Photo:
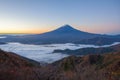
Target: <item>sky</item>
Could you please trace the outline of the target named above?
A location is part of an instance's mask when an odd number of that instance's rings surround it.
[[[68,24],[79,30],[93,33],[108,34],[120,34],[120,0],[0,0],[0,33],[36,33],[34,34],[40,33],[47,32],[55,29],[66,24]]]

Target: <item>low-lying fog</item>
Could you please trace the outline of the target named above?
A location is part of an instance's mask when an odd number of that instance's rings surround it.
[[[69,49],[73,50],[77,49],[89,47],[93,47],[95,48],[102,47],[106,47],[118,44],[120,43],[118,42],[115,43],[110,45],[99,46],[91,45],[75,44],[70,43],[62,44],[57,44],[41,45],[32,45],[26,44],[14,43],[10,43],[2,45],[0,45],[0,48],[6,51],[13,52],[14,52],[22,56],[35,60],[41,62],[51,63],[55,61],[59,60],[65,57],[70,56],[65,54],[59,53],[55,53],[53,54],[52,52],[57,49],[62,49],[60,50]]]

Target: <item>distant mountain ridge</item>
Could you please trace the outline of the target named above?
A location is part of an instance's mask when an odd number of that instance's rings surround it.
[[[95,48],[91,47],[78,49],[74,50],[67,49],[63,50],[58,49],[53,51],[53,53],[59,53],[71,55],[86,55],[90,54],[88,55],[93,54],[103,54],[111,52],[112,54],[112,52],[116,52],[119,51],[120,53],[119,47],[120,49],[120,44],[116,44],[118,45],[114,45],[109,47],[103,47]]]
[[[69,25],[65,25],[61,27],[52,31],[40,34],[31,35],[15,36],[7,36],[9,37],[5,39],[1,39],[2,42],[6,41],[9,42],[18,42],[26,44],[46,44],[61,43],[75,43],[86,44],[90,44],[88,43],[98,45],[104,45],[105,43],[103,42],[102,41],[103,40],[105,39],[103,38],[110,38],[105,41],[109,42],[110,39],[111,41],[110,43],[106,43],[107,44],[112,44],[112,43],[117,41],[118,42],[120,41],[120,37],[119,35],[113,36],[109,35],[105,35],[90,33],[78,30]],[[98,36],[99,38],[101,41],[101,42],[98,43],[99,40],[96,39]],[[91,42],[91,38],[92,40],[94,42]]]

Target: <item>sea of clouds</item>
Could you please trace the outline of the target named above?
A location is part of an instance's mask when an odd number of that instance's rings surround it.
[[[59,60],[65,57],[69,56],[70,55],[59,53],[52,53],[54,50],[59,49],[63,50],[65,49],[69,49],[73,50],[82,48],[91,47],[97,48],[100,47],[107,47],[118,44],[120,43],[118,42],[115,43],[110,45],[98,46],[92,45],[76,44],[69,43],[63,44],[56,44],[40,45],[31,45],[27,44],[15,43],[11,43],[0,45],[0,48],[6,51],[13,52],[22,56],[35,60],[40,62],[51,63],[55,61]]]
[[[7,38],[6,36],[0,36],[0,39]]]

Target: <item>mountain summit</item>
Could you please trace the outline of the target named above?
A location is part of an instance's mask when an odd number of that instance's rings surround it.
[[[63,28],[69,29],[73,29],[73,27],[67,24],[66,25],[59,27],[61,28],[65,29]]]
[[[48,32],[50,34],[58,33],[61,34],[65,34],[63,35],[67,34],[71,35],[76,34],[78,35],[83,34],[92,34],[90,33],[89,33],[82,31],[76,29],[69,25],[66,25],[62,26],[52,31]],[[46,33],[45,32],[45,34],[46,34]]]
[[[69,32],[78,31],[78,30],[69,25],[65,25],[55,30],[52,31],[54,32]]]
[[[75,30],[73,27],[67,24],[67,25],[62,26],[59,28],[57,29],[69,30]]]

